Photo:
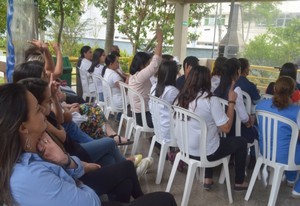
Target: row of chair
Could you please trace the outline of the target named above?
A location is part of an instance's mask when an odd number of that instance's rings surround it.
[[[166,191],[170,191],[177,169],[179,162],[182,161],[188,165],[188,169],[184,191],[181,205],[188,205],[189,198],[197,167],[202,169],[202,175],[205,167],[214,167],[218,165],[222,165],[222,171],[220,176],[219,183],[226,181],[229,202],[233,203],[228,166],[229,157],[225,157],[219,160],[211,162],[207,160],[205,152],[206,150],[206,141],[207,127],[205,121],[195,114],[185,109],[176,106],[172,106],[167,102],[159,98],[150,95],[150,100],[152,103],[152,110],[154,129],[148,127],[144,113],[145,109],[145,103],[142,96],[123,82],[119,82],[123,101],[123,110],[118,131],[120,135],[124,119],[126,121],[125,136],[129,138],[134,130],[134,143],[130,154],[135,154],[137,149],[141,133],[155,133],[152,139],[149,151],[148,156],[152,156],[154,146],[156,142],[160,144],[161,148],[155,184],[160,184],[164,168],[165,160],[166,155],[170,147],[176,147],[178,138],[180,137],[182,146],[180,151],[176,156],[167,186]],[[258,111],[257,115],[262,117],[262,122],[264,130],[262,136],[265,147],[263,154],[259,156],[257,139],[253,144],[249,144],[248,147],[255,145],[257,162],[250,181],[249,188],[246,194],[245,200],[249,199],[255,183],[256,179],[260,179],[260,169],[263,164],[274,168],[274,179],[268,205],[275,205],[282,175],[284,170],[299,170],[300,167],[294,163],[295,146],[298,134],[297,124],[285,118],[262,111]],[[267,148],[271,148],[271,142],[274,148],[276,148],[276,141],[270,141],[271,138],[276,138],[276,126],[279,122],[283,122],[291,126],[293,130],[289,160],[287,165],[276,163],[276,149],[271,153]],[[196,120],[201,127],[201,134],[199,134],[200,142],[199,148],[202,151],[200,155],[200,161],[189,158],[189,153],[188,140],[189,136],[188,123],[190,119]],[[165,142],[161,136],[160,111],[163,107],[168,109],[170,116],[170,126],[171,137],[175,137],[169,142]],[[116,112],[113,107],[111,90],[106,80],[99,76],[94,76],[102,81],[104,94],[104,108],[106,116],[111,112]],[[129,116],[130,112],[127,107],[130,103],[133,111],[135,107],[133,98],[140,98],[141,106],[143,126],[137,125],[134,112]],[[244,100],[248,114],[251,112],[251,100],[248,94],[243,92]],[[236,128],[236,136],[240,135],[241,122],[237,116],[235,124]],[[227,100],[219,99],[224,109],[228,104]],[[273,122],[273,127],[269,126],[270,122]],[[272,127],[273,137],[270,136]],[[271,98],[271,96],[267,96],[263,98]],[[124,152],[126,154],[127,147]]]

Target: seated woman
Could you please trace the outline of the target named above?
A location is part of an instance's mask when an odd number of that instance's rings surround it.
[[[158,70],[159,66],[161,62],[162,48],[163,35],[161,29],[157,29],[156,34],[157,39],[157,43],[154,55],[151,60],[151,56],[147,53],[141,52],[136,53],[134,57],[130,66],[130,71],[129,84],[128,82],[129,87],[135,90],[140,93],[143,97],[145,102],[146,119],[148,127],[153,128],[153,125],[151,115],[148,104],[149,100],[149,96],[150,90],[152,85],[150,79]],[[136,117],[137,124],[143,126],[142,120],[141,109],[141,103],[137,100],[134,99],[136,105],[137,105],[135,113]]]
[[[93,135],[94,138],[101,137],[105,133],[112,137],[118,144],[132,144],[132,142],[128,142],[127,138],[118,136],[115,131],[113,131],[109,124],[102,120],[101,116],[103,116],[103,111],[98,107],[92,106],[95,104],[82,104],[82,110],[83,114],[88,114],[88,120],[83,123],[82,127],[84,130],[84,132],[80,129],[71,120],[72,117],[71,114],[64,113],[64,117],[66,121],[69,119],[68,123],[64,123],[63,125],[66,131],[69,132],[70,137],[76,138],[84,140],[85,139],[90,139],[89,135]],[[45,72],[44,67],[42,63],[38,61],[32,61],[17,65],[14,70],[13,77],[13,82],[15,83],[23,79],[30,77],[36,78],[40,78],[48,82],[49,82],[50,77],[48,78]],[[62,96],[60,92],[59,99],[61,100]],[[59,121],[60,125],[63,122]],[[57,115],[56,118],[60,118]],[[74,105],[79,105],[75,103]],[[99,111],[99,114],[96,113]],[[89,134],[84,133],[88,132]],[[105,127],[105,129],[102,128]],[[101,115],[100,113],[101,110]]]
[[[226,62],[227,58],[225,57],[217,57],[215,61],[214,66],[212,71],[211,86],[211,92],[214,92],[217,87],[219,86],[222,72],[223,68],[223,64]]]
[[[300,128],[300,108],[298,105],[294,105],[291,100],[291,97],[294,92],[296,85],[295,81],[291,77],[285,76],[280,76],[274,85],[274,95],[273,99],[263,100],[257,104],[256,109],[266,111],[280,115],[285,117],[297,123],[299,130]],[[277,155],[277,161],[281,163],[287,164],[289,150],[289,146],[291,134],[291,128],[281,124],[278,124]],[[292,196],[296,198],[300,198],[300,178],[297,179],[297,173],[300,171],[285,171],[286,178],[289,185],[294,185],[294,188],[292,192]],[[300,138],[297,143],[296,148],[295,160],[296,164],[300,164]],[[260,146],[262,146],[262,138],[260,138]],[[263,127],[259,124],[259,128]]]
[[[238,115],[242,123],[241,126],[241,136],[245,137],[246,138],[248,143],[253,143],[254,139],[258,139],[258,134],[256,129],[257,128],[253,127],[255,118],[249,114],[248,114],[244,104],[244,102],[241,88],[240,87],[235,85],[234,91],[237,95],[237,99],[235,107],[236,109],[236,115]],[[223,71],[221,77],[220,83],[214,93],[217,96],[226,100],[229,100],[228,96],[228,92],[232,84],[232,82],[236,82],[239,78],[241,71],[241,65],[238,59],[234,58],[231,58],[226,61],[223,66]],[[234,124],[231,129],[228,135],[231,136],[236,136],[235,133],[235,124]]]
[[[202,66],[195,66],[190,72],[183,87],[175,101],[175,105],[182,107],[191,111],[203,118],[206,122],[207,126],[207,139],[206,152],[208,161],[214,161],[231,154],[235,154],[235,184],[234,186],[235,190],[247,190],[248,184],[245,180],[245,166],[247,151],[247,144],[246,139],[242,137],[228,136],[224,138],[219,137],[218,129],[225,133],[229,132],[233,123],[234,115],[234,108],[237,96],[237,95],[233,90],[234,81],[233,80],[229,89],[228,94],[229,106],[228,104],[227,115],[223,110],[221,105],[217,98],[212,95],[211,90],[210,70],[206,67]],[[196,159],[200,159],[200,152],[198,147],[199,143],[199,136],[198,132],[200,128],[191,120],[189,122],[189,131],[195,131],[189,134],[194,135],[190,137],[190,157]],[[213,176],[213,172],[212,168],[205,168],[205,176],[204,189],[211,189],[213,182],[212,178]]]
[[[278,78],[282,76],[288,76],[295,80],[296,81],[297,74],[297,70],[298,66],[293,63],[288,62],[288,63],[283,64],[283,65],[280,69],[279,77]],[[292,98],[291,98],[294,103],[299,103],[300,101],[300,85],[296,83],[295,89],[292,95]],[[266,94],[270,94],[273,95],[274,93],[274,82],[271,82],[268,86],[266,90]]]
[[[40,106],[34,96],[29,92],[20,84],[6,84],[0,86],[0,142],[0,159],[6,161],[0,161],[0,167],[2,172],[0,182],[0,202],[9,205],[29,205],[33,206],[43,205],[47,206],[56,205],[76,205],[107,206],[113,205],[122,206],[124,202],[130,205],[160,205],[175,206],[176,203],[172,195],[164,192],[155,193],[144,195],[140,187],[132,162],[126,161],[118,164],[103,168],[96,164],[83,162],[75,156],[71,156],[66,153],[51,139],[46,130],[47,126],[46,119],[43,113],[44,109]],[[115,194],[117,202],[100,202],[98,195],[103,194]],[[94,187],[95,191],[88,186],[79,181],[78,178],[90,183],[90,187]],[[130,204],[130,196],[136,199]],[[89,181],[85,180],[86,177]]]
[[[119,69],[119,57],[111,54],[109,55],[107,55],[105,61],[106,66],[103,70],[102,74],[103,78],[107,81],[111,89],[112,97],[112,103],[115,108],[121,112],[123,107],[122,106],[122,98],[119,82],[120,81],[124,82],[124,81],[123,77],[116,71]]]
[[[167,101],[168,102],[172,105],[175,99],[179,92],[177,88],[175,87],[176,83],[177,69],[177,63],[174,61],[164,61],[160,66],[157,75],[157,79],[158,77],[157,83],[154,84],[151,89],[151,93],[150,94],[160,98]],[[166,108],[162,108],[160,113],[161,117],[161,122],[159,123],[163,126],[161,128],[162,137],[164,137],[165,142],[170,142],[170,134],[169,129],[170,125],[169,118],[169,112]],[[152,107],[151,102],[149,102],[150,113]]]

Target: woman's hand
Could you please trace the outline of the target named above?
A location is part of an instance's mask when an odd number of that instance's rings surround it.
[[[62,166],[67,164],[69,160],[69,156],[56,144],[46,132],[45,131],[37,144],[37,150],[42,158],[48,161]]]
[[[83,164],[85,174],[89,172],[94,171],[101,168],[102,167],[98,164],[93,163],[89,163],[82,161],[81,160],[82,166]]]

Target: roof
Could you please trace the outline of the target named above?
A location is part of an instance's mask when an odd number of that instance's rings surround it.
[[[227,2],[231,2],[231,0],[168,0],[171,2],[188,3],[216,3]],[[298,1],[296,0],[235,0],[235,2],[261,2],[266,1],[264,2],[270,1],[268,2],[277,1]]]

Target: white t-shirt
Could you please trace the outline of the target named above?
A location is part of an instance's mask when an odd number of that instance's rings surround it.
[[[208,95],[205,92],[204,95],[196,98],[197,102],[194,99],[189,105],[189,110],[195,113],[204,119],[207,125],[207,139],[206,152],[207,156],[213,154],[218,148],[220,143],[220,139],[217,127],[226,124],[229,119],[224,112],[222,107],[218,99],[213,96],[209,98],[204,98]],[[194,119],[191,119],[189,123],[189,149],[190,155],[196,156],[200,156],[199,139],[201,133],[199,125]],[[178,141],[179,149],[180,147],[180,138]],[[199,96],[202,94],[200,93],[197,95]]]
[[[104,65],[99,64],[95,67],[94,72],[94,74],[98,76],[102,76],[102,71],[104,67]],[[98,78],[96,80],[97,85],[97,89],[99,93],[102,93],[103,91],[102,85],[102,81]]]
[[[89,83],[91,83],[90,73],[89,75],[88,70],[89,69],[92,63],[91,61],[85,58],[83,58],[81,64],[79,68],[80,76],[82,87],[83,95],[82,95],[84,99],[88,96],[94,96],[94,94],[92,94],[92,90],[91,92],[89,88]]]
[[[111,69],[107,68],[105,72],[104,78],[108,83],[111,88],[112,92],[112,102],[114,106],[122,111],[122,99],[121,92],[120,88],[119,88],[114,84],[119,81],[123,81],[123,80],[120,76],[120,75],[116,73],[116,72]]]
[[[171,139],[170,134],[170,128],[169,130],[170,124],[170,117],[168,109],[164,107],[162,107],[160,111],[160,121],[161,129],[160,133],[162,138],[163,136],[163,141],[166,143],[170,142]],[[168,102],[172,105],[174,100],[178,94],[179,92],[179,91],[176,87],[172,86],[166,86],[163,93],[160,97],[162,99]],[[151,89],[150,91],[153,96],[155,95],[155,92],[156,84],[154,84]],[[149,107],[151,113],[152,106],[151,101],[149,101]]]
[[[211,92],[214,92],[217,87],[219,86],[220,82],[220,76],[216,75],[213,75],[211,78]]]
[[[242,91],[240,87],[236,87],[234,90],[234,91],[237,95],[236,103],[235,107],[237,112],[237,115],[239,115],[241,122],[245,123],[248,122],[249,118],[249,114],[248,114],[246,109],[245,106],[243,98]]]

